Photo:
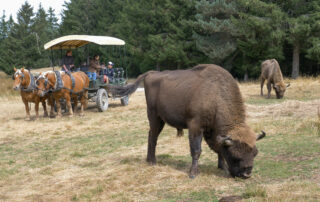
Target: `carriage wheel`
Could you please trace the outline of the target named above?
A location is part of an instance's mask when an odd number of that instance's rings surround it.
[[[124,96],[126,97],[121,98],[121,102],[122,106],[127,106],[129,103],[129,96]]]
[[[108,107],[108,95],[106,90],[102,88],[100,89],[98,89],[96,99],[96,104],[98,108],[98,111],[101,112],[106,111]]]

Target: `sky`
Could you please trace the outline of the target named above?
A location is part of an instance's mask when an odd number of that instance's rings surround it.
[[[33,7],[33,11],[36,12],[38,9],[40,3],[41,3],[43,8],[47,11],[49,7],[52,7],[55,11],[55,13],[57,17],[59,20],[60,22],[60,15],[63,9],[64,2],[70,2],[70,0],[0,0],[0,12],[1,10],[0,16],[2,16],[2,11],[5,10],[5,13],[8,19],[11,14],[12,14],[14,20],[16,23],[16,19],[17,13],[18,11],[25,2],[26,1]]]

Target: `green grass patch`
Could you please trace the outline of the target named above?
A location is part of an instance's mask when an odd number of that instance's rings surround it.
[[[190,193],[178,193],[180,194],[169,192],[163,195],[162,199],[158,201],[167,202],[185,201],[204,202],[217,202],[219,201],[215,194],[215,191],[213,190],[207,190],[203,191],[194,191]]]

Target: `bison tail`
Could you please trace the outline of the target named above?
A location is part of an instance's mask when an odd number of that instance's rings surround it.
[[[112,93],[112,95],[119,97],[122,97],[130,95],[136,91],[141,81],[145,79],[145,77],[152,73],[157,72],[155,71],[149,71],[145,73],[141,75],[140,75],[134,83],[123,86],[119,86],[109,85],[107,86],[108,90]]]

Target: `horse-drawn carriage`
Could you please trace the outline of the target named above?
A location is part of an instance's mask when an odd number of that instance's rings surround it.
[[[109,83],[107,84],[105,79],[106,75],[105,71],[101,71],[96,80],[91,80],[89,86],[88,91],[88,95],[87,99],[92,102],[95,102],[97,107],[100,112],[107,110],[109,101],[108,100],[109,98],[113,99],[117,99],[121,100],[121,104],[124,106],[128,105],[129,101],[129,96],[121,97],[115,94],[110,93],[108,89],[111,85],[121,86],[127,84],[127,69],[123,67],[114,67],[114,73],[113,77],[108,79]],[[91,43],[94,44],[106,46],[111,46],[124,47],[125,43],[123,40],[117,38],[105,36],[74,35],[68,35],[53,40],[49,42],[44,45],[44,49],[53,51],[54,50],[66,50],[75,49],[86,45]],[[88,63],[89,58],[85,58],[87,59],[86,65],[82,65],[78,68],[74,68],[78,71],[82,71],[86,73],[88,70]],[[65,102],[61,99],[62,108],[66,108]],[[53,54],[51,54],[52,63],[53,65]],[[125,65],[123,61],[122,64]],[[125,49],[122,50],[125,51]]]

